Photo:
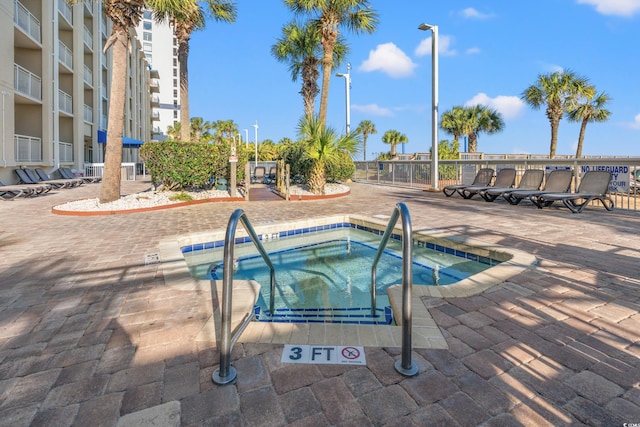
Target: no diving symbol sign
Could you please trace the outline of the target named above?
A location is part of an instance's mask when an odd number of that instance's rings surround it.
[[[358,359],[361,353],[360,352],[357,348],[353,347],[344,347],[341,351],[342,356],[346,359],[350,360],[354,360]]]
[[[363,346],[322,346],[300,345],[285,345],[281,359],[281,363],[329,364],[345,364],[366,365],[366,360]]]

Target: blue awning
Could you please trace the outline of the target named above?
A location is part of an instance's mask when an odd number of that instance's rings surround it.
[[[123,146],[127,148],[136,147],[137,147],[141,146],[144,142],[144,141],[131,138],[127,137],[123,137]],[[97,142],[100,143],[106,143],[107,139],[107,133],[106,131],[98,130],[97,135]]]

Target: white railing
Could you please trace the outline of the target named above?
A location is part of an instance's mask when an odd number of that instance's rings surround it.
[[[58,55],[59,61],[63,63],[65,66],[71,70],[73,69],[73,54],[71,50],[61,41],[59,41],[59,51]]]
[[[84,42],[92,51],[93,49],[93,37],[89,29],[85,26],[84,27]]]
[[[160,113],[158,112],[152,112],[151,115],[150,114],[152,120],[160,120]]]
[[[73,113],[73,101],[71,95],[70,95],[65,92],[61,90],[59,90],[59,110],[68,114],[72,115]]]
[[[24,135],[15,134],[14,137],[16,160],[18,162],[42,162],[42,142],[41,138]]]
[[[17,64],[14,64],[14,85],[16,91],[31,98],[41,101],[42,99],[42,85],[40,77],[34,74]]]
[[[155,134],[160,134],[161,132],[161,130],[159,126],[156,126],[152,127],[152,133]]]
[[[59,162],[64,163],[72,163],[73,161],[73,144],[66,142],[60,141],[59,144]]]
[[[104,163],[85,163],[85,176],[92,177],[103,177],[104,167]],[[136,181],[136,163],[121,163],[121,176],[123,180]]]
[[[100,128],[103,130],[107,130],[108,121],[108,117],[106,115],[102,115],[100,124]]]
[[[490,155],[484,154],[481,159],[439,160],[438,171],[439,178],[438,189],[447,185],[471,182],[479,168],[488,167],[497,171],[503,168],[515,168],[519,178],[525,170],[533,168],[548,171],[558,168],[565,168],[580,172],[593,167],[602,167],[615,169],[609,192],[616,198],[616,208],[635,210],[640,210],[640,198],[636,198],[638,184],[630,175],[640,174],[640,157],[622,156],[585,156],[578,159],[570,155],[561,155],[551,159],[546,155],[526,155],[524,159],[514,155]],[[423,160],[410,160],[374,161],[355,161],[354,181],[374,184],[429,188],[433,187],[431,180],[431,162]],[[573,188],[577,188],[580,173],[575,173]],[[469,153],[476,157],[479,153]]]
[[[85,63],[84,68],[84,81],[91,86],[93,86],[93,73],[91,69]]]
[[[14,22],[23,30],[39,43],[41,42],[41,28],[40,21],[23,5],[17,0],[15,2],[14,18]]]
[[[84,121],[89,123],[93,123],[93,109],[92,107],[88,105],[84,105]]]
[[[73,24],[73,21],[72,16],[73,18],[71,6],[65,1],[60,1],[58,2],[59,8],[59,10],[63,16],[68,22],[69,24]]]
[[[158,96],[157,95],[153,95],[150,99],[150,102],[153,104],[159,104],[160,101]]]
[[[88,12],[92,15],[93,15],[93,4],[92,0],[84,0],[84,3],[86,7]]]

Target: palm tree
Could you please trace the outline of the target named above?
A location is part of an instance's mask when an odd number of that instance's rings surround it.
[[[326,166],[332,164],[339,162],[345,153],[352,157],[357,153],[359,144],[360,135],[354,132],[343,135],[339,135],[335,129],[322,125],[318,117],[309,118],[305,116],[300,121],[298,127],[298,132],[305,146],[305,157],[311,160],[312,164],[310,173],[307,182],[310,191],[315,194],[324,194],[324,189],[326,182]]]
[[[178,44],[178,53],[180,88],[180,119],[181,123],[190,123],[189,103],[188,80],[188,66],[189,42],[192,32],[196,30],[202,30],[205,26],[205,20],[207,12],[212,16],[215,20],[224,22],[233,23],[237,16],[237,8],[230,0],[203,0],[207,7],[207,11],[201,7],[200,2],[195,2],[189,7],[182,10],[165,13],[155,13],[156,20],[160,21],[169,20],[173,25],[175,34]],[[182,129],[181,138],[184,142],[190,139],[190,128],[185,125]]]
[[[459,137],[467,134],[467,130],[465,128],[465,119],[466,111],[464,106],[454,106],[451,110],[444,112],[441,117],[440,127],[444,131],[453,135],[455,143],[458,143]]]
[[[369,134],[376,134],[377,130],[374,123],[369,120],[362,120],[358,125],[355,131],[362,134],[363,143],[363,147],[364,161],[366,161],[366,145]]]
[[[192,117],[190,121],[191,125],[190,133],[191,131],[190,140],[194,142],[200,142],[203,135],[208,133],[208,131],[212,129],[213,125],[209,121],[205,121],[202,117]]]
[[[214,139],[217,143],[221,143],[225,138],[228,139],[234,138],[238,133],[238,127],[233,120],[229,119],[230,120],[218,120],[211,124],[211,129],[215,129]]]
[[[296,82],[299,76],[302,80],[302,87],[299,93],[302,95],[306,117],[313,117],[315,99],[320,91],[317,83],[320,73],[318,68],[321,63],[322,50],[321,45],[321,35],[318,27],[311,22],[301,25],[294,21],[283,27],[281,36],[271,48],[272,55],[280,62],[290,62],[289,70],[291,74],[292,81]],[[334,65],[338,66],[348,52],[348,48],[343,38],[339,37],[334,50]]]
[[[473,153],[477,151],[477,142],[479,133],[484,132],[491,134],[502,131],[504,127],[504,122],[500,113],[493,109],[482,105],[477,105],[465,108],[465,112],[463,128],[469,139],[469,152]]]
[[[131,30],[135,28],[141,20],[145,6],[158,14],[180,13],[196,5],[196,0],[102,0],[105,15],[112,21],[112,32],[105,45],[104,50],[112,49],[111,84],[109,99],[109,108],[107,138],[103,177],[99,198],[100,204],[118,200],[120,196],[121,181],[122,143],[128,67],[127,69],[129,48],[131,47]],[[67,0],[71,4],[76,3],[80,0]]]
[[[570,121],[581,122],[581,126],[576,153],[576,158],[580,158],[582,155],[583,144],[587,123],[592,122],[603,122],[609,119],[611,112],[603,107],[612,99],[603,91],[595,97],[595,87],[593,90],[594,95],[590,96],[585,96],[582,103],[578,102],[570,106],[567,112],[567,116]]]
[[[385,132],[382,137],[382,142],[386,143],[391,145],[390,154],[392,160],[396,155],[396,144],[403,144],[408,142],[408,139],[406,135],[399,132],[399,131],[391,129]]]
[[[285,5],[296,14],[309,14],[313,23],[319,28],[321,35],[321,43],[323,50],[322,64],[323,74],[319,116],[319,122],[324,128],[326,121],[329,88],[334,57],[334,52],[340,32],[341,26],[357,34],[364,32],[371,33],[375,31],[378,20],[378,13],[371,8],[368,0],[284,0]]]
[[[550,122],[551,129],[550,158],[554,158],[556,153],[558,128],[564,112],[567,108],[577,97],[586,96],[593,90],[593,86],[589,85],[587,79],[577,75],[571,71],[559,71],[544,75],[539,75],[535,84],[527,87],[520,98],[536,110],[546,104],[546,115]]]
[[[181,131],[181,127],[180,122],[176,121],[175,120],[173,126],[168,126],[167,131],[167,139],[170,141],[177,141],[180,139]]]

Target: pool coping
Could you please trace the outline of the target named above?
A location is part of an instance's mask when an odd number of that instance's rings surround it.
[[[473,296],[505,283],[511,277],[533,267],[538,260],[534,256],[522,251],[484,242],[477,239],[469,238],[434,228],[418,227],[413,225],[413,239],[433,242],[446,243],[448,247],[498,259],[501,263],[454,284],[443,286],[413,286],[411,302],[412,314],[412,348],[441,349],[447,348],[446,340],[430,314],[422,299],[427,297],[436,298],[452,298]],[[336,345],[355,345],[379,347],[401,347],[402,327],[393,325],[376,325],[250,322],[237,341],[241,342],[283,344]],[[221,280],[199,280],[191,276],[181,248],[194,244],[224,239],[226,230],[222,229],[177,236],[159,242],[159,259],[166,285],[176,290],[214,293],[221,301]],[[257,234],[272,234],[285,229],[294,229],[346,222],[384,231],[390,216],[335,215],[288,222],[251,222]],[[248,296],[255,293],[255,281],[234,280],[234,312],[253,312],[253,300]],[[197,341],[216,341],[217,312],[208,320],[198,335]],[[387,290],[394,314],[401,312],[402,292],[400,285],[394,285]],[[236,237],[247,237],[245,229],[238,227]],[[236,293],[248,293],[245,298],[237,298]],[[394,232],[402,233],[401,226],[396,226]]]

